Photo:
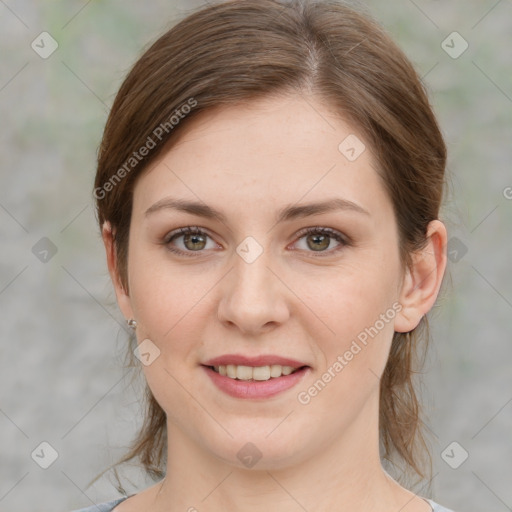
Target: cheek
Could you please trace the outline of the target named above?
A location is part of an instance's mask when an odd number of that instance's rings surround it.
[[[398,269],[396,262],[382,260],[382,264],[367,265],[363,263],[331,273],[328,278],[306,281],[304,289],[307,297],[305,301],[326,326],[321,328],[321,338],[312,334],[324,354],[326,369],[332,366],[341,355],[347,367],[357,367],[359,374],[363,366],[366,372],[370,368],[375,374],[380,375],[385,365],[394,331],[394,319],[400,306],[397,302],[396,283],[399,274],[392,269]]]
[[[151,339],[157,344],[166,344],[177,337],[176,332],[180,332],[179,338],[183,339],[183,329],[190,324],[190,316],[196,317],[202,301],[207,293],[215,284],[214,276],[210,272],[191,271],[190,267],[183,269],[176,265],[172,265],[160,254],[144,254],[137,247],[130,256],[129,268],[130,282],[130,293],[132,306],[140,328],[138,332],[142,335]]]
[[[151,364],[143,367],[144,375],[154,397],[164,410],[172,423],[185,425],[184,418],[189,418],[189,422],[204,422],[204,415],[187,392],[194,389],[193,382],[200,370],[197,366],[197,350],[203,337],[208,305],[208,292],[215,284],[214,276],[204,273],[204,277],[192,276],[188,271],[154,262],[145,262],[138,265],[134,256],[130,284],[131,296],[134,312],[138,322],[137,334],[139,342],[148,338],[157,348],[160,354]]]
[[[335,415],[337,419],[334,423],[333,436],[355,416],[367,403],[370,407],[375,405],[381,376],[386,365],[394,331],[393,320],[396,315],[393,298],[386,283],[381,280],[379,286],[374,278],[368,274],[359,274],[359,278],[331,280],[329,286],[329,293],[324,295],[324,300],[317,300],[314,305],[320,316],[335,334],[324,328],[322,337],[317,336],[313,339],[323,353],[323,365],[317,369],[316,378],[310,383],[310,387],[304,387],[298,390],[297,400],[308,414],[320,418]]]

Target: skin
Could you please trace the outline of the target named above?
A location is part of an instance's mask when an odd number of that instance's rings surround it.
[[[148,385],[168,416],[168,466],[166,479],[121,503],[115,511],[223,511],[228,510],[289,512],[303,510],[322,512],[327,510],[426,512],[432,509],[427,502],[399,485],[383,470],[379,457],[378,430],[379,380],[386,364],[394,331],[407,332],[414,328],[435,303],[446,267],[446,229],[440,220],[429,223],[427,247],[413,256],[413,266],[406,270],[400,265],[397,227],[392,208],[369,147],[352,163],[337,148],[349,134],[361,135],[313,97],[280,96],[204,113],[190,124],[173,147],[139,178],[135,187],[128,257],[128,292],[120,285],[110,226],[105,222],[103,234],[109,268],[120,308],[127,319],[137,319],[137,341],[150,339],[161,353],[144,371]],[[212,384],[200,363],[228,352],[250,355],[271,354],[292,357],[313,367],[298,385],[274,397],[262,400],[242,400],[225,395]],[[365,329],[373,325],[394,303],[402,308],[307,405],[299,403],[296,394],[311,387]],[[362,206],[369,214],[339,209],[275,224],[276,212],[285,206],[321,201],[338,196]],[[167,208],[145,214],[150,207],[169,196],[206,203],[226,215],[225,222]],[[315,226],[330,227],[353,240],[346,246],[331,238],[328,247],[307,235],[296,236],[300,229]],[[182,236],[167,244],[169,232],[185,226],[200,226],[209,236],[199,252]],[[235,250],[248,235],[256,239],[264,252],[249,264]],[[236,454],[248,442],[254,443],[263,456],[251,469],[244,466]],[[169,246],[189,252],[192,256],[174,254]]]

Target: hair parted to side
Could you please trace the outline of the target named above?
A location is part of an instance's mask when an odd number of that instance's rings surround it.
[[[411,254],[425,246],[427,224],[438,217],[443,194],[446,148],[421,80],[404,54],[375,21],[346,4],[333,0],[308,2],[268,0],[236,0],[210,5],[191,14],[165,33],[146,51],[129,72],[114,101],[99,150],[95,194],[99,225],[110,221],[114,235],[120,282],[128,290],[127,275],[128,239],[134,185],[137,179],[163,151],[169,149],[190,120],[211,109],[272,95],[299,94],[312,95],[357,129],[368,144],[378,166],[378,171],[393,204],[400,240],[400,253],[404,268],[411,263]],[[403,475],[415,474],[427,479],[432,470],[413,378],[422,367],[429,340],[428,324],[425,316],[416,329],[408,333],[395,333],[388,361],[381,380],[379,425],[382,458],[392,464],[403,466]],[[143,425],[129,452],[119,463],[138,459],[150,475],[158,479],[165,474],[167,447],[165,414],[147,388],[147,408]],[[194,106],[184,115],[186,103]]]

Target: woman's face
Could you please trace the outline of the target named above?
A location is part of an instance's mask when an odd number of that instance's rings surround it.
[[[167,414],[170,440],[183,439],[195,443],[207,454],[236,465],[249,467],[245,455],[260,457],[258,468],[275,468],[302,461],[349,439],[355,450],[377,441],[379,379],[385,366],[400,308],[399,300],[402,281],[397,229],[391,202],[375,169],[376,164],[355,128],[334,116],[314,98],[280,97],[205,113],[188,126],[176,145],[138,179],[134,192],[128,259],[129,297],[117,290],[123,314],[138,321],[137,336],[141,349],[146,378],[155,397]],[[271,357],[240,366],[271,366],[282,358],[295,361],[287,366],[308,367],[290,375],[263,380],[236,380],[206,367],[210,360],[224,356],[236,363],[233,355],[249,358]],[[280,367],[253,370],[229,368],[243,377],[267,378],[270,369],[278,376]],[[176,201],[198,204],[193,208],[176,208]],[[193,234],[179,231],[192,226]]]

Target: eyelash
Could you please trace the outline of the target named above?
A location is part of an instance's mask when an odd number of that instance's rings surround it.
[[[351,245],[351,240],[346,236],[337,231],[330,228],[316,226],[314,227],[304,228],[297,233],[298,240],[308,235],[327,235],[341,244],[334,249],[325,251],[305,251],[310,252],[316,257],[322,257],[329,256],[337,252],[346,247]],[[179,255],[194,257],[197,255],[193,253],[200,253],[205,250],[193,251],[183,251],[170,245],[173,240],[180,237],[188,234],[193,235],[203,235],[211,238],[207,232],[196,226],[190,226],[177,229],[168,234],[163,241],[168,250]]]

